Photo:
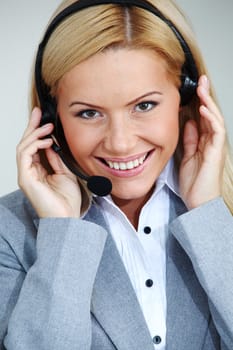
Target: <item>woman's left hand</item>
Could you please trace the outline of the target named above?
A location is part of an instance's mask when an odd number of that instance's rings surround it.
[[[225,162],[226,150],[226,133],[224,125],[224,120],[218,108],[209,93],[209,82],[207,77],[203,75],[200,77],[197,90],[197,94],[200,99],[200,127],[198,131],[196,121],[191,120],[186,123],[184,131],[184,156],[180,168],[179,180],[181,197],[189,210],[199,206],[204,203],[217,197],[221,196],[223,172]]]

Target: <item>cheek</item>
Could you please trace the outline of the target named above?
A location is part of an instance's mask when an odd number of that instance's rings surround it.
[[[153,128],[150,129],[150,132],[154,139],[158,144],[160,146],[164,149],[171,150],[169,149],[174,149],[177,145],[179,137],[179,125],[178,116],[174,116],[170,118],[166,118],[166,120],[161,120],[160,123],[155,123],[153,127]]]
[[[179,123],[178,116],[174,118],[171,118],[167,124],[164,128],[165,138],[169,141],[177,143],[178,142],[179,134]]]
[[[63,125],[64,134],[68,145],[71,152],[73,156],[76,160],[77,162],[82,163],[83,159],[87,159],[87,158],[93,151],[97,146],[98,142],[98,138],[96,134],[93,130],[89,130],[89,128],[83,127],[79,125],[75,124],[69,125],[65,123]]]
[[[82,133],[81,133],[80,129],[73,125],[68,125],[68,123],[63,123],[63,129],[66,141],[68,145],[71,152],[76,159],[85,151],[88,145],[88,142],[85,141],[89,139]]]

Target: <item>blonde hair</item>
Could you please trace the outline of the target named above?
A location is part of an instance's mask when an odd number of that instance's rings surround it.
[[[112,47],[125,47],[135,49],[148,49],[153,50],[164,58],[167,65],[167,71],[174,83],[179,87],[181,69],[185,59],[183,50],[175,35],[166,23],[151,13],[138,7],[124,7],[113,4],[106,4],[87,8],[71,15],[58,26],[52,34],[45,49],[42,67],[42,74],[44,80],[51,90],[51,95],[56,96],[56,88],[61,77],[75,66],[95,54]],[[158,8],[161,13],[174,24],[181,33],[190,48],[197,66],[198,74],[205,74],[209,76],[201,54],[195,39],[193,32],[184,15],[173,0],[150,0],[149,3]],[[199,99],[195,95],[191,102],[182,108],[180,114],[180,139],[175,153],[176,165],[179,167],[183,152],[182,145],[184,123],[189,119],[195,119],[199,126]],[[233,214],[233,167],[229,144],[228,145],[222,186],[223,198]],[[31,108],[40,105],[36,91],[34,79],[32,80]],[[68,6],[75,2],[74,0],[64,0],[57,9],[52,18]],[[81,181],[84,199],[83,210],[88,203],[86,184]],[[216,102],[212,87],[211,94]]]

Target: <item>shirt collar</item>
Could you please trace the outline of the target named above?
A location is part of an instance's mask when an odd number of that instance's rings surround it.
[[[153,194],[152,193],[151,199],[166,185],[170,190],[180,197],[179,190],[178,182],[178,178],[175,169],[173,156],[168,162],[158,178],[156,182],[156,185]],[[109,203],[114,206],[115,206],[114,202],[112,200],[111,195],[110,195],[103,197],[93,196],[93,200],[99,204],[103,203],[103,201],[105,201]]]
[[[157,187],[156,185],[157,190],[158,190],[165,185],[167,185],[170,190],[180,197],[179,191],[178,178],[174,163],[174,158],[172,157],[168,162],[163,170],[157,180]]]

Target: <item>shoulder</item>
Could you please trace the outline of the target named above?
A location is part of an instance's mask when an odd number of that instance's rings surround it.
[[[218,197],[180,216],[172,222],[170,226],[173,233],[183,247],[189,250],[189,255],[191,255],[191,250],[195,249],[200,252],[202,247],[204,251],[203,257],[206,258],[207,251],[211,254],[215,252],[217,247],[221,247],[222,253],[231,247],[231,252],[233,248],[233,234],[232,236],[233,219],[232,214],[221,197]]]
[[[36,212],[35,212],[27,198],[24,195],[21,190],[17,190],[17,191],[11,193],[0,198],[0,216],[1,214],[0,231],[3,227],[11,225],[17,222],[19,224],[20,222],[26,224],[26,222],[31,221],[37,218]]]
[[[0,254],[5,256],[6,259],[11,256],[15,256],[20,261],[29,263],[34,261],[36,248],[36,237],[37,231],[36,222],[38,218],[29,201],[20,190],[18,190],[0,198],[0,214],[1,218],[0,223]]]
[[[8,209],[9,211],[16,212],[20,211],[23,209],[28,208],[34,215],[35,216],[36,215],[30,203],[21,190],[17,190],[15,191],[10,193],[4,196],[0,197],[0,206],[1,210],[5,208],[6,210]]]

